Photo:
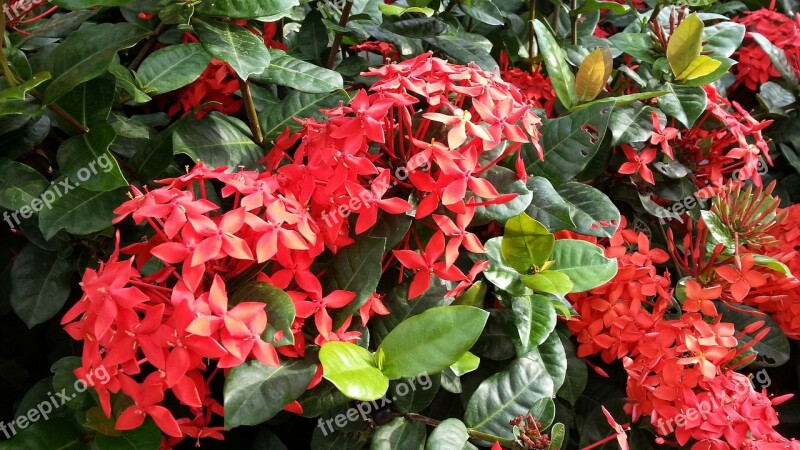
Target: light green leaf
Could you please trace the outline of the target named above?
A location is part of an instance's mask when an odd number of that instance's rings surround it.
[[[555,238],[543,225],[524,213],[517,215],[506,222],[503,238],[501,244],[501,251],[506,263],[520,273],[525,274],[531,273],[532,267],[540,268],[548,261],[553,249]]]
[[[548,271],[543,272],[532,275],[525,275],[520,278],[524,285],[536,292],[552,294],[561,297],[570,292],[573,288],[573,284],[568,276],[560,272]]]
[[[568,109],[578,103],[575,88],[575,78],[568,65],[566,55],[546,25],[536,19],[533,24],[541,56],[543,57],[547,72],[551,79],[552,84],[557,96],[563,105]]]
[[[326,342],[321,348],[319,356],[324,372],[324,377],[335,385],[342,393],[351,398],[364,401],[371,401],[381,398],[387,391],[389,384],[389,380],[379,368],[374,356],[367,350],[355,344],[339,341]]]
[[[606,283],[617,274],[617,262],[615,258],[610,259],[605,257],[602,248],[589,242],[579,240],[563,239],[556,241],[552,257],[555,263],[549,270],[560,272],[568,276],[574,285],[571,292],[584,292]]]

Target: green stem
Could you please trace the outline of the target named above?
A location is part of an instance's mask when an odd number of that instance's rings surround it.
[[[326,66],[328,69],[332,69],[343,38],[343,33],[340,31],[336,31]],[[353,5],[353,0],[347,0],[345,5],[338,25],[341,27],[346,27]]]
[[[572,22],[572,41],[573,45],[578,45],[578,29],[580,14],[576,14]],[[577,0],[572,0],[571,5],[571,10],[573,11],[577,9]]]
[[[0,65],[2,68],[3,74],[6,78],[10,88],[17,85],[17,81],[9,66],[3,50],[5,46],[6,16],[4,7],[9,0],[0,0]]]
[[[535,19],[536,13],[536,0],[530,0],[529,5],[530,14],[529,23],[529,32],[528,55],[529,59],[533,60],[534,56],[535,31],[533,24]]]
[[[152,48],[156,43],[159,35],[163,33],[168,27],[168,25],[162,22],[160,22],[154,30],[152,35],[147,39],[142,47],[130,64],[128,65],[128,69],[132,70],[136,70],[145,58],[150,52]]]
[[[259,147],[263,146],[263,136],[256,109],[248,82],[240,78],[238,78],[240,89],[244,103],[246,113],[255,142]]]

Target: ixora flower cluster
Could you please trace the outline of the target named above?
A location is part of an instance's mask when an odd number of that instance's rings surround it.
[[[198,164],[185,175],[159,181],[161,187],[144,191],[134,188],[132,198],[117,208],[116,224],[130,217],[135,224],[150,226],[147,239],[119,249],[96,269],[87,269],[81,284],[84,294],[61,321],[73,339],[84,341],[81,372],[104,366],[111,381],[96,388],[104,413],[111,415],[112,395],[124,394],[134,401],[116,420],[117,430],[139,427],[146,416],[152,417],[172,445],[187,436],[223,438],[213,421],[224,412],[209,385],[217,375],[252,358],[275,367],[282,359],[304,357],[309,334],[317,345],[336,340],[357,341],[361,336],[350,316],[335,330],[329,310],[353,307],[363,327],[373,314],[388,314],[377,293],[353,306],[356,293],[345,290],[324,291],[319,279],[327,259],[373,228],[381,214],[408,215],[418,221],[394,248],[386,248],[382,263],[385,272],[395,260],[415,274],[408,296],[415,297],[427,289],[433,275],[455,282],[452,297],[467,288],[486,265],[485,260],[461,269],[456,262],[462,247],[471,252],[484,251],[477,237],[466,231],[478,207],[511,201],[515,195],[501,195],[481,174],[518,152],[523,142],[538,146],[538,118],[515,88],[475,66],[457,66],[425,54],[405,62],[385,66],[364,74],[378,79],[369,92],[358,91],[349,103],[327,111],[327,121],[305,120],[297,134],[284,133],[265,159],[266,171],[231,171]],[[287,293],[297,312],[290,339],[279,331],[271,343],[261,335],[271,321],[263,304],[235,291],[238,286],[255,278]],[[168,391],[190,412],[176,419],[177,412],[162,405]],[[319,368],[309,387],[318,383],[322,374]],[[298,412],[301,406],[294,401],[286,409]],[[516,170],[525,176],[521,163]]]
[[[788,400],[792,394],[770,398],[765,389],[756,390],[747,376],[733,371],[754,362],[757,355],[750,350],[769,333],[764,320],[755,320],[737,333],[733,323],[724,320],[714,301],[719,301],[728,309],[744,314],[765,315],[756,309],[742,310],[749,305],[771,315],[789,337],[798,338],[798,282],[783,263],[796,267],[797,235],[797,209],[776,214],[777,200],[770,197],[772,188],[743,191],[740,184],[730,182],[716,195],[711,211],[696,225],[689,223],[683,242],[676,243],[670,229],[668,233],[669,250],[677,271],[686,276],[679,283],[675,294],[681,302],[680,310],[675,312],[669,272],[659,273],[655,265],[667,262],[671,256],[663,250],[651,249],[647,235],[623,227],[605,244],[606,256],[618,258],[619,271],[609,283],[585,293],[570,295],[570,300],[578,313],[566,323],[579,341],[578,356],[586,357],[597,353],[605,364],[620,359],[628,376],[626,410],[635,422],[646,417],[658,436],[657,442],[683,446],[691,445],[691,449],[800,448],[800,443],[783,437],[772,428],[779,423],[774,406]],[[708,231],[718,220],[731,230],[734,244],[719,241],[718,236]],[[774,236],[787,239],[780,244]]]

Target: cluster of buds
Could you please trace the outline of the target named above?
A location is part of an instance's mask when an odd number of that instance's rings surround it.
[[[517,442],[521,444],[523,448],[532,450],[537,449],[545,449],[549,447],[550,443],[550,439],[548,435],[540,431],[543,427],[541,422],[535,419],[530,413],[525,416],[518,416],[509,421],[510,425],[514,426],[514,432]]]

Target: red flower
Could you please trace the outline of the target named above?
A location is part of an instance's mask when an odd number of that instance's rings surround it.
[[[757,288],[766,284],[767,280],[764,275],[757,270],[754,270],[755,262],[753,254],[748,253],[742,257],[736,256],[734,258],[735,267],[727,265],[714,268],[717,274],[731,284],[729,288],[731,295],[736,302],[741,302],[748,294],[752,288]]]
[[[642,179],[651,184],[655,184],[652,172],[647,165],[655,159],[656,154],[656,150],[651,148],[647,149],[640,153],[637,153],[630,145],[622,145],[622,148],[629,162],[623,163],[618,171],[621,174],[629,174],[638,173]]]
[[[430,285],[432,276],[435,275],[445,280],[454,281],[459,281],[465,278],[464,274],[455,266],[449,265],[446,262],[438,261],[445,249],[445,243],[444,234],[440,231],[434,234],[422,255],[410,250],[394,250],[393,253],[403,266],[417,272],[412,281],[409,290],[409,295],[408,299],[411,300],[421,295],[427,290]]]

